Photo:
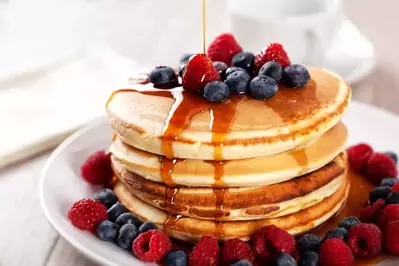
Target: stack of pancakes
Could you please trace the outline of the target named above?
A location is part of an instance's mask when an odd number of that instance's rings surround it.
[[[174,238],[194,242],[204,235],[210,235],[222,240],[233,238],[249,239],[252,234],[263,226],[273,224],[293,234],[299,234],[317,227],[336,213],[344,204],[348,194],[350,183],[346,175],[347,167],[346,156],[343,151],[348,132],[340,120],[350,101],[350,89],[340,77],[322,69],[310,68],[311,79],[305,87],[292,89],[281,86],[273,98],[263,101],[256,100],[244,95],[234,95],[225,103],[210,103],[195,93],[186,91],[179,87],[168,90],[157,89],[144,78],[134,78],[132,84],[113,93],[107,103],[107,114],[115,135],[111,148],[113,169],[118,180],[115,185],[114,190],[122,204],[144,221],[151,221]]]

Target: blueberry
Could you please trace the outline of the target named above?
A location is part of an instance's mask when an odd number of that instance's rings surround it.
[[[278,266],[296,266],[297,264],[295,260],[290,254],[286,253],[279,253],[276,259],[276,261],[275,265]]]
[[[226,83],[232,92],[234,92],[240,94],[244,94],[246,91],[251,80],[251,78],[247,72],[243,71],[236,71],[228,76],[226,79]]]
[[[176,77],[175,70],[174,72],[173,68],[166,66],[158,66],[150,72],[149,78],[151,82],[152,83],[158,85],[167,84],[171,83],[176,82],[177,78]]]
[[[380,186],[375,188],[369,192],[369,200],[372,205],[375,201],[376,201],[381,198],[382,199],[386,200],[390,192],[391,188],[390,186]]]
[[[249,89],[251,96],[254,98],[264,100],[262,99],[267,99],[272,97],[277,93],[278,87],[276,81],[268,76],[261,75],[256,77],[250,82]]]
[[[112,222],[108,220],[104,220],[98,224],[96,232],[98,237],[103,240],[105,241],[114,242],[116,239],[118,234],[119,228],[119,226]]]
[[[194,55],[196,54],[192,53],[185,53],[187,54],[183,54],[180,58],[180,63],[188,62],[189,59]]]
[[[143,233],[148,231],[150,230],[157,229],[157,227],[154,223],[150,222],[146,222],[142,224],[139,228],[139,233]]]
[[[259,75],[264,75],[268,76],[272,78],[277,82],[281,80],[283,74],[283,70],[280,64],[277,63],[273,61],[269,61],[263,65],[259,72]]]
[[[304,66],[295,64],[285,68],[283,71],[283,76],[282,78],[285,84],[289,87],[301,87],[305,86],[310,79],[310,75],[308,71]]]
[[[214,63],[213,61],[213,66],[218,70],[221,80],[225,80],[226,78],[226,72],[228,68],[228,65],[223,62],[219,61],[215,61]]]
[[[318,266],[319,264],[319,256],[316,252],[312,251],[310,251],[301,255],[299,263],[299,266]]]
[[[311,234],[305,234],[299,239],[298,244],[300,251],[303,253],[310,251],[318,251],[319,248],[322,241],[321,237],[317,236],[319,235]]]
[[[183,74],[187,64],[186,62],[182,63],[181,63],[178,70],[179,72],[179,76],[182,77],[183,77]]]
[[[382,179],[382,182],[381,180],[380,186],[387,186],[392,187],[395,183],[399,182],[399,179],[390,177]]]
[[[339,238],[343,240],[345,240],[347,236],[348,232],[348,230],[343,227],[336,227],[338,228],[334,228],[327,232],[324,239]]]
[[[253,264],[247,260],[240,260],[230,265],[231,266],[252,266]]]
[[[108,210],[107,214],[110,221],[115,222],[119,215],[121,215],[123,213],[128,212],[128,211],[122,204],[118,203],[116,203]]]
[[[347,216],[349,217],[346,217],[340,221],[338,226],[344,228],[348,231],[354,226],[361,223],[361,222],[357,217],[351,216]]]
[[[110,189],[104,189],[99,191],[93,196],[94,200],[98,201],[105,205],[107,208],[108,209],[114,205],[117,201],[118,200],[116,196],[112,190]]]
[[[229,67],[226,71],[226,77],[233,73],[237,71],[245,71],[245,69],[238,67]]]
[[[221,81],[214,81],[207,83],[204,89],[204,96],[208,101],[213,102],[221,102],[227,100],[230,96],[230,90],[227,84]]]
[[[120,228],[118,237],[117,239],[117,243],[119,247],[130,250],[132,248],[132,244],[133,240],[137,237],[139,233],[137,227],[132,224],[125,224]]]
[[[388,151],[386,152],[385,153],[385,154],[392,158],[397,165],[398,162],[398,157],[396,153],[392,151]]]
[[[248,73],[252,73],[254,69],[254,61],[255,57],[253,53],[247,52],[242,52],[233,56],[232,61],[232,66],[237,67],[239,67],[245,69]]]
[[[117,218],[115,223],[120,227],[126,224],[132,224],[137,227],[139,227],[141,224],[140,219],[139,221],[138,217],[131,213],[126,212],[121,214],[117,217]]]
[[[386,201],[387,205],[390,204],[399,204],[399,191],[397,192],[391,192],[388,196]]]
[[[180,250],[178,251],[172,251],[167,254],[164,261],[164,265],[167,266],[185,266],[188,264],[187,261],[187,256],[185,252]]]

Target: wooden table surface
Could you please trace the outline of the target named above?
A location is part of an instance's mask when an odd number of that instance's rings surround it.
[[[37,266],[41,265],[58,266],[82,266],[97,265],[76,251],[53,230],[46,220],[40,207],[38,192],[38,181],[45,162],[48,158],[51,151],[0,171],[0,200],[2,204],[0,215],[0,265],[8,266],[21,265]],[[377,65],[375,71],[368,77],[353,87],[353,93],[354,99],[376,105],[399,114],[398,96],[399,96],[399,61],[399,38],[397,34],[399,30],[399,19],[397,15],[399,4],[396,0],[373,1],[369,0],[347,0],[344,5],[348,15],[359,28],[375,45],[377,58]],[[136,0],[139,10],[150,9],[149,4]],[[169,21],[164,21],[163,28]],[[172,19],[169,23],[176,23]]]

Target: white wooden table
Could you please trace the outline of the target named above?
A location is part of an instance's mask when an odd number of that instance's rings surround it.
[[[0,170],[0,200],[1,204],[0,215],[0,265],[5,266],[23,265],[36,266],[44,265],[57,266],[83,266],[96,265],[77,252],[57,234],[47,222],[41,209],[38,196],[38,183],[41,171],[51,151],[8,168]],[[349,15],[364,33],[372,40],[376,47],[378,62],[376,71],[370,76],[352,89],[355,99],[373,104],[390,110],[399,114],[398,95],[399,97],[399,53],[397,49],[399,45],[399,36],[395,33],[399,32],[399,25],[396,11],[399,7],[399,3],[395,0],[385,0],[383,6],[380,1],[348,0],[344,4]],[[158,52],[152,57],[147,59],[142,55],[138,58],[145,63],[154,63],[157,56],[167,60],[166,53]],[[142,1],[136,1],[140,11],[134,14],[145,13],[144,9],[149,7]],[[163,47],[165,51],[172,48],[172,44],[168,44]],[[164,28],[168,23],[177,23],[173,19],[165,22]],[[193,41],[198,43],[201,37],[197,36],[198,40]],[[177,57],[179,52],[171,56]]]

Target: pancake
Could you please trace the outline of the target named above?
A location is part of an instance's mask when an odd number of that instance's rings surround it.
[[[286,216],[270,219],[246,221],[218,222],[207,220],[203,220],[180,216],[171,216],[166,212],[148,204],[135,197],[122,182],[117,182],[114,188],[114,190],[120,202],[126,206],[129,210],[134,213],[143,221],[150,221],[156,224],[161,229],[162,229],[172,237],[185,241],[194,242],[204,235],[214,236],[220,240],[225,240],[233,238],[239,238],[245,241],[249,240],[250,236],[264,226],[269,225],[274,225],[283,229],[294,235],[304,233],[322,224],[335,214],[341,208],[345,202],[349,191],[350,183],[346,174],[345,178],[338,191],[317,204],[295,213]]]
[[[293,89],[279,85],[279,90],[275,96],[265,101],[256,100],[246,95],[239,95],[233,94],[227,102],[221,103],[209,103],[202,97],[179,87],[169,90],[156,89],[152,84],[135,84],[114,92],[107,102],[107,112],[110,123],[115,132],[124,138],[125,143],[142,150],[172,158],[211,160],[228,160],[266,156],[294,149],[316,139],[338,123],[347,108],[351,95],[350,89],[341,77],[323,69],[309,68],[311,79],[305,87]]]
[[[249,220],[279,217],[296,212],[314,205],[336,192],[343,181],[346,173],[346,155],[342,153],[330,163],[316,171],[300,177],[282,183],[266,186],[239,188],[231,188],[225,189],[213,188],[182,187],[173,189],[163,184],[147,180],[125,169],[116,161],[112,161],[114,171],[117,176],[136,197],[153,206],[167,211],[171,213],[195,218],[222,221]]]
[[[307,147],[300,149],[262,157],[237,160],[225,161],[218,163],[200,160],[175,160],[174,162],[161,156],[140,150],[126,144],[120,138],[116,138],[110,149],[116,160],[121,163],[123,167],[151,181],[166,183],[170,186],[179,186],[214,187],[220,185],[227,187],[259,186],[268,185],[281,182],[306,174],[322,167],[334,159],[344,148],[345,142],[347,138],[347,128],[340,122]],[[222,168],[223,176],[219,178],[224,182],[215,182],[215,163],[218,168]],[[165,160],[173,164],[173,168],[170,168],[165,177],[165,172],[163,168],[165,164]]]

